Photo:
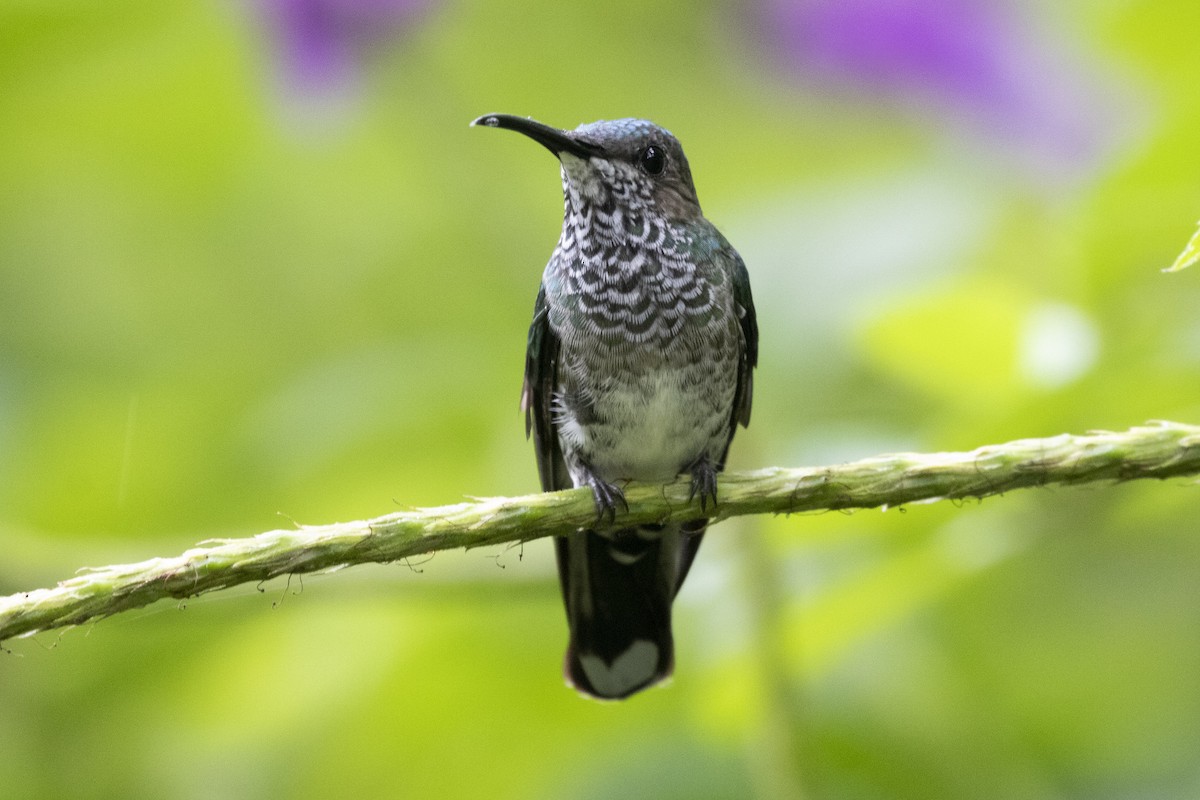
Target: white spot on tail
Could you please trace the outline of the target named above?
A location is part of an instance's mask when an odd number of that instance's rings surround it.
[[[609,547],[609,556],[616,562],[626,566],[633,565],[642,559],[646,554],[646,549],[635,553],[629,553],[622,551],[615,547]]]
[[[659,650],[655,644],[646,640],[635,640],[627,650],[613,661],[611,665],[605,663],[603,659],[593,654],[580,655],[580,664],[590,683],[599,695],[613,697],[622,696],[647,683],[655,674],[657,670]]]

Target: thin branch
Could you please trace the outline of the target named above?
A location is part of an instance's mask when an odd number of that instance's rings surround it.
[[[386,563],[443,550],[527,541],[596,525],[596,517],[590,492],[581,489],[519,497],[478,499],[454,505],[394,513],[374,519],[262,533],[251,538],[207,541],[172,558],[156,558],[138,563],[85,569],[54,587],[0,597],[0,640],[98,619],[168,598],[185,598],[240,584],[370,562]],[[1200,426],[1158,421],[1123,432],[1027,439],[955,453],[882,455],[838,466],[794,469],[776,468],[722,475],[718,508],[702,513],[696,503],[688,503],[689,483],[682,479],[666,486],[632,483],[625,489],[630,511],[618,515],[616,526],[707,517],[717,520],[740,515],[871,508],[942,499],[980,498],[1026,487],[1200,475]]]

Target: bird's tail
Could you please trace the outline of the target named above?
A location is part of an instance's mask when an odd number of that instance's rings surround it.
[[[674,664],[671,612],[672,601],[698,547],[703,525],[644,526],[601,535],[591,531],[579,531],[556,540],[559,570],[571,637],[565,657],[564,672],[567,682],[582,693],[599,699],[620,700],[671,676]]]

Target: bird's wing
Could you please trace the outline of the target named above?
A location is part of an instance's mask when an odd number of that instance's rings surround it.
[[[533,319],[529,329],[524,378],[521,397],[521,408],[526,414],[526,434],[533,437],[539,474],[543,491],[550,491],[571,488],[572,482],[565,465],[553,423],[552,398],[557,379],[559,339],[550,327],[544,285],[539,290],[535,303]]]
[[[758,352],[758,329],[748,272],[740,256],[730,248],[729,252],[732,256],[733,262],[731,271],[735,303],[742,335],[742,347],[739,360],[738,374],[732,413],[731,432],[737,423],[747,427],[750,420],[753,392],[753,370],[757,366]]]

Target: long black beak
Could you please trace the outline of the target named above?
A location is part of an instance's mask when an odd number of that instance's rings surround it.
[[[480,117],[471,122],[471,126],[479,125],[512,130],[523,134],[544,146],[557,156],[565,152],[584,159],[604,154],[603,148],[579,138],[575,133],[554,128],[528,118],[505,114],[488,114]]]

